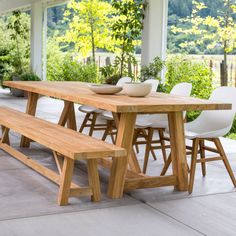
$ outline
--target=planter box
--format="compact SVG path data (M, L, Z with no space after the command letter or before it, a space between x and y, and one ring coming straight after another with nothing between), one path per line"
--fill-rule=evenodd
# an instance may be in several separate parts
M24 91L19 89L11 88L10 90L12 95L16 97L24 97ZM15 81L20 81L20 78L17 76L12 76L12 80Z

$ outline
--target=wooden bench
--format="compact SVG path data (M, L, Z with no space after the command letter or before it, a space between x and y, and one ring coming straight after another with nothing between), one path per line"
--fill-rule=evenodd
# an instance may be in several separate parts
M0 140L0 148L22 162L29 167L33 169L49 179L59 185L58 204L61 205L67 205L69 197L86 196L91 196L93 201L99 201L101 197L99 176L97 167L98 159L110 157L124 157L126 153L125 149L104 142L88 136L46 121L9 108L0 107L0 123L3 132L2 137ZM10 146L9 133L10 129L52 150L58 169L59 174L47 168ZM75 160L87 160L89 187L80 187L72 182L72 178Z

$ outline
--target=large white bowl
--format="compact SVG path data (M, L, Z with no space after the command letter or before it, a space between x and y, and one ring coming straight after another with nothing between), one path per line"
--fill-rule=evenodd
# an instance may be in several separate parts
M123 87L123 92L129 96L134 97L144 97L148 95L151 92L152 88L152 84L148 83L125 83Z
M108 85L104 84L100 85L95 84L92 84L88 85L89 89L98 94L104 94L108 95L115 94L119 92L123 89L121 86Z

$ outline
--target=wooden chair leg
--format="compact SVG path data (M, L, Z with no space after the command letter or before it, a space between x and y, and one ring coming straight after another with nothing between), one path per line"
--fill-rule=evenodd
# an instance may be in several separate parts
M236 182L235 177L233 173L232 169L230 165L227 157L224 150L222 145L219 139L220 138L216 138L215 140L214 138L214 142L216 146L216 147L218 150L223 159L223 162L230 177L234 186L236 187Z
M87 160L88 170L88 172L89 184L92 189L93 194L92 197L92 201L97 202L101 200L101 196L100 183L98 169L98 164L96 159L89 159L91 160Z
M200 140L199 142L200 148L200 156L202 160L205 160L205 155L204 144L204 140ZM201 162L202 174L204 176L206 176L206 163L205 162Z
M133 140L133 144L135 147L136 152L138 155L139 151L139 148L137 142L138 137L139 133L139 130L137 129L134 130Z
M171 157L171 153L170 153L167 159L165 164L164 165L164 166L160 175L163 176L165 175L172 161Z
M69 158L65 157L64 164L63 163L62 173L60 176L60 185L58 199L58 204L61 206L67 205L68 203L69 198L70 194L70 188L72 180L73 173L74 167L74 160L73 160Z
M145 175L147 168L148 162L151 148L151 144L153 136L154 129L152 128L148 128L148 132L147 136L146 145L145 155L144 159L143 172Z
M107 122L107 126L102 137L102 140L105 141L109 133L109 127Z
M117 135L116 134L117 132L113 130L116 129L114 123L113 122L115 121L110 121L109 124L109 131L113 145L114 144L116 143L116 139Z
M140 150L139 152L139 147L136 143L135 145L135 149L137 154L139 154Z
M191 163L190 176L189 184L188 189L189 194L191 194L193 190L193 186L194 182L195 173L197 161L198 150L199 144L199 138L198 140L197 138L193 140L192 155Z
M151 145L151 153L153 157L154 160L157 160L157 158L154 150Z
M164 131L161 129L158 130L159 136L161 147L163 158L165 164L167 159L165 144L164 135Z
M93 134L94 129L96 124L98 114L96 113L92 113L92 119L89 132L89 136L92 136Z
M111 133L111 139L113 144L115 144L116 143L116 138L113 133ZM111 131L112 132L112 131Z
M80 133L82 133L90 117L91 113L87 113L83 121L79 130Z

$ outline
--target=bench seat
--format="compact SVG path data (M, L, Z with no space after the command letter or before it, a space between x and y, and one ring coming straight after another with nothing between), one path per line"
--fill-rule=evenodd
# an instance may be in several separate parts
M59 185L60 187L58 199L59 205L67 205L69 196L86 195L91 195L94 201L100 201L100 185L97 164L98 159L112 157L123 158L126 154L125 149L116 146L66 128L21 112L5 107L0 107L0 124L2 127L3 133L0 144L0 148L16 158L28 166ZM59 175L51 170L41 165L10 146L9 134L9 130L12 130L52 150L58 167ZM89 188L83 188L71 182L75 160L87 160L89 183Z

